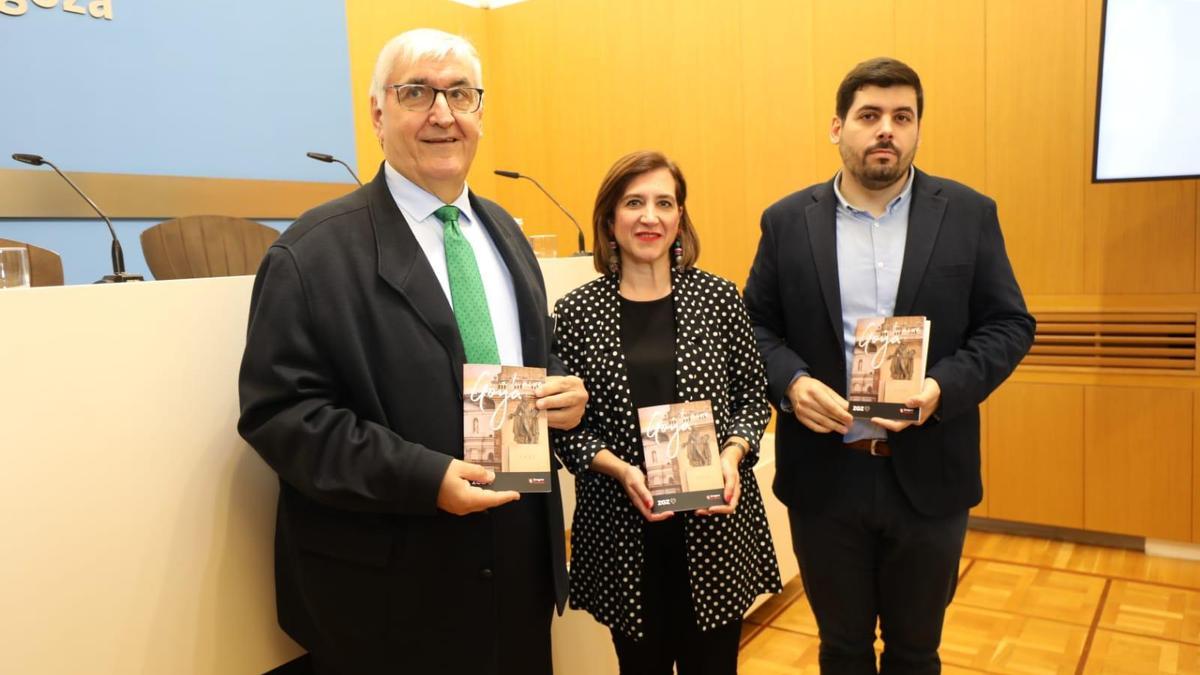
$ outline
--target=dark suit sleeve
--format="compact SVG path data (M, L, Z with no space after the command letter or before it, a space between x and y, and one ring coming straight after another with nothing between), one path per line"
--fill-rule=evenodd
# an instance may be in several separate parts
M798 371L810 371L808 364L787 344L783 302L780 292L778 256L779 248L775 229L780 225L772 221L771 211L767 210L761 218L761 233L758 249L751 268L744 294L744 300L757 344L765 365L769 399L774 402L784 401L787 390Z
M750 444L750 451L743 459L743 466L753 467L758 462L760 441L770 417L770 408L766 398L766 382L761 359L755 345L754 335L743 303L733 285L728 284L728 296L724 299L730 309L725 337L728 351L727 369L729 381L729 402L730 420L726 436L735 435L746 439Z
M549 359L549 364L547 370L548 375L553 376L566 376L571 374L566 371L565 367L557 356L552 354Z
M551 350L548 356L547 367L547 376L568 376L574 374L567 370L566 366L561 358L553 348L557 321L557 317L551 317L547 322L547 328L546 343L551 345Z
M252 297L247 341L239 378L241 413L238 428L240 434L286 482L314 501L337 508L354 511L429 514L436 512L436 497L451 457L407 441L382 425L365 420L340 403L342 396L328 359L324 357L306 297L303 277L289 249L277 246L270 249L257 275Z
M598 452L608 446L603 438L589 427L593 403L589 402L584 418L576 427L567 431L551 429L554 450L559 459L569 472L576 474L587 471ZM585 326L574 320L573 313L566 309L566 300L559 300L555 306L556 324L552 364L556 359L562 366L565 374L582 376L583 348Z
M1035 329L1035 321L1028 311L1008 258L994 203L990 198L985 209L969 301L969 321L966 339L953 355L938 360L926 373L937 381L941 389L940 417L946 419L975 408L1012 373L1032 345ZM932 325L931 330L937 332L937 325Z

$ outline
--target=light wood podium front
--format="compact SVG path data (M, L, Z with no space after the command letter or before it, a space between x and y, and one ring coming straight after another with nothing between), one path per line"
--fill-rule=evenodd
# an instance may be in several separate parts
M275 619L272 548L277 491L276 476L237 435L237 374L243 348L252 276L103 286L78 286L0 291L0 450L5 458L0 473L0 607L0 673L92 673L250 674L266 671L303 653L278 627ZM573 675L616 672L608 632L583 613L572 611L554 624L556 671ZM551 300L594 276L589 257L543 260ZM786 529L786 519L773 518L773 530Z
M274 624L272 537L277 487L275 475L237 436L237 373L243 345L252 277L0 291L0 338L4 346L0 430L6 467L0 473L0 537L6 550L0 557L0 671L18 673L259 673L302 653Z

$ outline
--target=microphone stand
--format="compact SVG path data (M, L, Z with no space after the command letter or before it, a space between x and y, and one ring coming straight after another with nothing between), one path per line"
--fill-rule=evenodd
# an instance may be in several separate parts
M342 165L349 172L353 179L357 182L360 187L364 184L362 182L348 164L337 158L325 153L311 152L307 152L306 156L315 160L330 163L337 163Z
M104 221L109 229L112 240L111 247L111 258L113 270L113 274L104 276L97 283L121 283L131 281L144 281L144 276L126 272L122 249L111 221L87 195L66 175L53 163L39 156L33 155L17 154L12 157L21 162L37 166L43 164L50 166L79 196L83 198Z
M577 251L571 255L577 257L591 255L586 251L585 238L582 229L576 220L540 183L530 176L511 171L495 170L494 173L503 177L518 179L526 179L530 181L553 203L561 210L574 225L577 231Z

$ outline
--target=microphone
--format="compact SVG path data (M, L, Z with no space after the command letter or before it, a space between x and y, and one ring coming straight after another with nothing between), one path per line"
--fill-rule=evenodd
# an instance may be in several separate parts
M328 154L315 152L307 152L306 156L315 160L327 163L338 163L344 166L357 183L361 186L363 185L362 181L357 176L353 170L344 162Z
M574 217L537 181L528 175L524 175L514 171L500 170L494 170L495 174L506 178L515 179L525 179L531 182L565 214L574 225L578 234L578 248L574 256L584 256L589 255L585 247L585 238L581 227Z
M143 276L135 274L130 274L125 271L123 252L116 233L111 221L89 197L54 164L38 155L22 153L16 153L11 156L16 161L34 166L48 165L81 196L105 222L112 238L111 253L113 274L104 276L98 283L117 283L131 281L143 281Z

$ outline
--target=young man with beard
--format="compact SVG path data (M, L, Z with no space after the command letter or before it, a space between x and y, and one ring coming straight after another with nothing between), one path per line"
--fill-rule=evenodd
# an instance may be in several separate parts
M744 297L766 367L771 400L778 406L776 495L788 506L794 548L820 632L822 673L876 673L874 646L877 619L884 643L881 673L940 673L938 651L945 609L954 594L969 508L981 501L978 405L1011 373L1033 342L1034 326L1007 258L994 201L962 185L914 169L924 97L918 74L898 60L878 58L857 65L840 84L829 138L839 149L844 165L834 178L784 198L763 212L761 238ZM856 322L863 317L923 315L932 322L925 381L919 394L907 402L921 411L919 422L852 419L846 398Z

